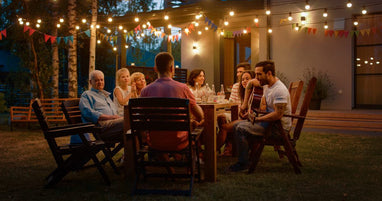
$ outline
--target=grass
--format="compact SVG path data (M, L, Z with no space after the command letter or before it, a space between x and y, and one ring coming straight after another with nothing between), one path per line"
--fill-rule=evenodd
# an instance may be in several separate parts
M131 185L120 175L115 175L110 167L105 167L112 181L112 186L105 186L98 172L95 168L68 174L56 187L49 189L43 189L44 179L55 167L55 163L41 132L37 129L29 130L16 127L14 132L10 132L8 127L2 126L0 130L0 200L28 200L32 201L89 200L95 201L102 200L112 201L117 200L231 200L339 200L380 200L382 193L382 136L374 135L352 135L337 133L304 132L297 146L300 157L303 164L301 175L295 175L292 168L284 157L281 161L270 146L265 149L257 168L254 174L249 175L243 172L239 173L229 173L226 167L235 162L236 158L228 157L218 157L218 181L214 183L203 182L194 184L193 197L161 196L138 196L132 197L130 193Z

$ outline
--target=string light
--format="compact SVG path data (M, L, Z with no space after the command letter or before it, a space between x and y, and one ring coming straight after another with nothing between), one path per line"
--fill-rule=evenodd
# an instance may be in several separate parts
M200 19L200 15L196 15L195 18L195 19L199 20Z
M147 26L148 25L144 24L142 26L145 30Z
M147 24L147 26L151 26L151 23L149 21L145 24Z
M112 22L113 20L110 16L108 19L108 22Z
M18 18L19 23L20 21L24 21L23 20L22 18Z
M36 24L36 27L39 28L40 28L40 24Z
M116 51L117 51L117 47L113 47L113 50Z
M21 20L22 21L19 21L20 26L21 25L25 23Z
M119 25L119 30L122 30L123 28L123 26L121 25Z
M188 28L184 28L186 29L184 30L187 35L189 33L189 29Z
M364 15L367 14L367 9L366 11L365 5L362 10L362 14Z
M97 43L100 44L101 42L101 40L97 40Z
M234 11L230 11L229 14L230 16L234 16Z
M62 19L61 17L59 20L60 23L63 23L64 21L63 17Z
M257 23L259 22L258 16L257 15L254 19L254 22Z
M75 26L75 29L78 30L80 29L80 26L76 25L78 26Z
M301 22L304 26L306 23L306 17L302 16L301 18Z
M41 23L42 22L40 18L39 20L38 18L37 23Z
M127 30L125 29L122 31L125 33L127 33Z
M326 7L324 10L323 17L325 17L325 19L328 15Z
M97 24L96 27L98 30L100 27L100 25Z
M135 22L139 22L139 18L137 17L135 17L134 20Z
M199 23L197 22L195 22L195 26L198 27L199 25Z
M220 35L224 36L222 35L224 35L224 31L222 30L220 33Z
M324 29L328 29L328 25L326 20L325 22L324 27Z
M271 13L271 12L268 8L266 11L266 15L270 15Z
M62 26L59 24L57 24L57 28L60 28Z
M130 47L127 45L125 45L125 48L128 49Z
M207 31L209 29L206 25L205 30Z
M172 27L171 23L170 25L169 23L168 28L171 29Z
M345 5L349 8L353 7L352 6L351 0L348 0L347 4Z
M26 26L29 26L31 24L28 22L26 22Z
M289 12L288 20L291 21L293 20L292 14L293 13Z
M94 25L92 23L90 27L92 30L94 27Z
M146 35L143 33L141 33L141 36L144 37Z
M355 27L356 26L359 24L357 20L356 19L353 23Z
M86 19L84 19L86 18L82 19L82 23L86 23Z
M247 29L245 27L243 30L244 35L245 34L247 33Z
M224 21L224 25L227 26L229 25L229 22L228 21Z
M271 28L269 28L268 31L268 33L272 33L273 32Z
M311 8L308 0L306 0L306 2L305 9L308 10Z
M107 29L107 33L111 33L111 30L109 29Z
M201 35L202 33L202 31L198 31L198 35Z
M167 16L166 14L164 17L165 20L168 20L169 18L168 14Z

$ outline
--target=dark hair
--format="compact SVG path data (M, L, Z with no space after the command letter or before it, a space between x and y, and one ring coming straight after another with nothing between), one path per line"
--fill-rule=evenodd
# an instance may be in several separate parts
M241 67L245 69L243 70L250 70L250 64L247 62L242 62L238 64L237 63L236 69L241 68Z
M194 79L198 76L199 76L201 72L203 72L205 76L205 71L202 69L196 69L192 71L191 71L188 77L187 81L188 85L192 86L193 88L195 85ZM205 80L204 83L201 85L204 86L205 84Z
M239 97L243 103L244 99L245 93L245 88L243 87L241 81L242 83L242 76L246 73L248 73L251 77L253 80L255 77L255 72L251 70L248 70L244 71L240 77L239 82Z
M164 73L172 71L171 70L171 64L174 60L173 56L170 53L166 52L161 52L157 54L155 58L155 65L157 69L160 74L164 74Z
M275 66L273 61L268 60L266 61L262 61L256 64L255 67L263 67L263 72L266 73L269 71L271 71L272 75L275 76Z

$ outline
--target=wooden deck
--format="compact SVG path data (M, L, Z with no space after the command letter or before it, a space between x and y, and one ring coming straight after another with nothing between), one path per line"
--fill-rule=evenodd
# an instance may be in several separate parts
M378 132L382 132L382 110L363 110L341 111L331 111L313 110L309 110L308 113L307 118L304 124L304 127L311 128L336 129L343 130L366 131Z

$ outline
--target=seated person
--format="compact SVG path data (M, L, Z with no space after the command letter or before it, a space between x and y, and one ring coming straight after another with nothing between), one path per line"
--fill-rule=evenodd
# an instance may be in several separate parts
M142 89L145 87L146 87L146 82L145 75L143 73L139 72L134 72L131 76L131 80L132 94L131 98L136 98L140 97Z
M189 76L188 77L187 81L187 85L190 89L193 94L194 94L195 98L201 101L201 100L203 96L207 97L208 95L208 90L206 86L205 77L205 71L202 69L196 69L192 71L191 71Z
M158 74L158 79L153 82L143 89L141 93L141 97L165 97L184 98L190 100L190 109L191 113L196 118L192 125L197 126L203 124L204 120L204 115L201 107L197 105L194 96L186 84L181 83L172 79L175 71L174 66L174 59L170 53L164 52L160 52L155 58L155 64L154 69ZM179 131L167 132L157 131L149 133L149 138L148 142L151 147L155 149L162 150L180 150L185 148L188 146L188 142L187 133ZM168 160L168 155L164 155L164 160Z
M89 76L89 80L91 85L91 89L84 92L81 96L79 106L81 113L83 122L89 122L100 125L101 129L100 136L102 140L115 142L116 141L122 142L123 138L123 134L124 124L123 118L117 114L117 109L110 97L110 93L104 90L104 74L98 70L93 70Z
M118 115L123 116L123 106L127 104L132 95L132 91L130 86L130 74L128 69L126 68L122 68L117 71L116 76L116 86L113 93L113 100L117 108L117 111Z

